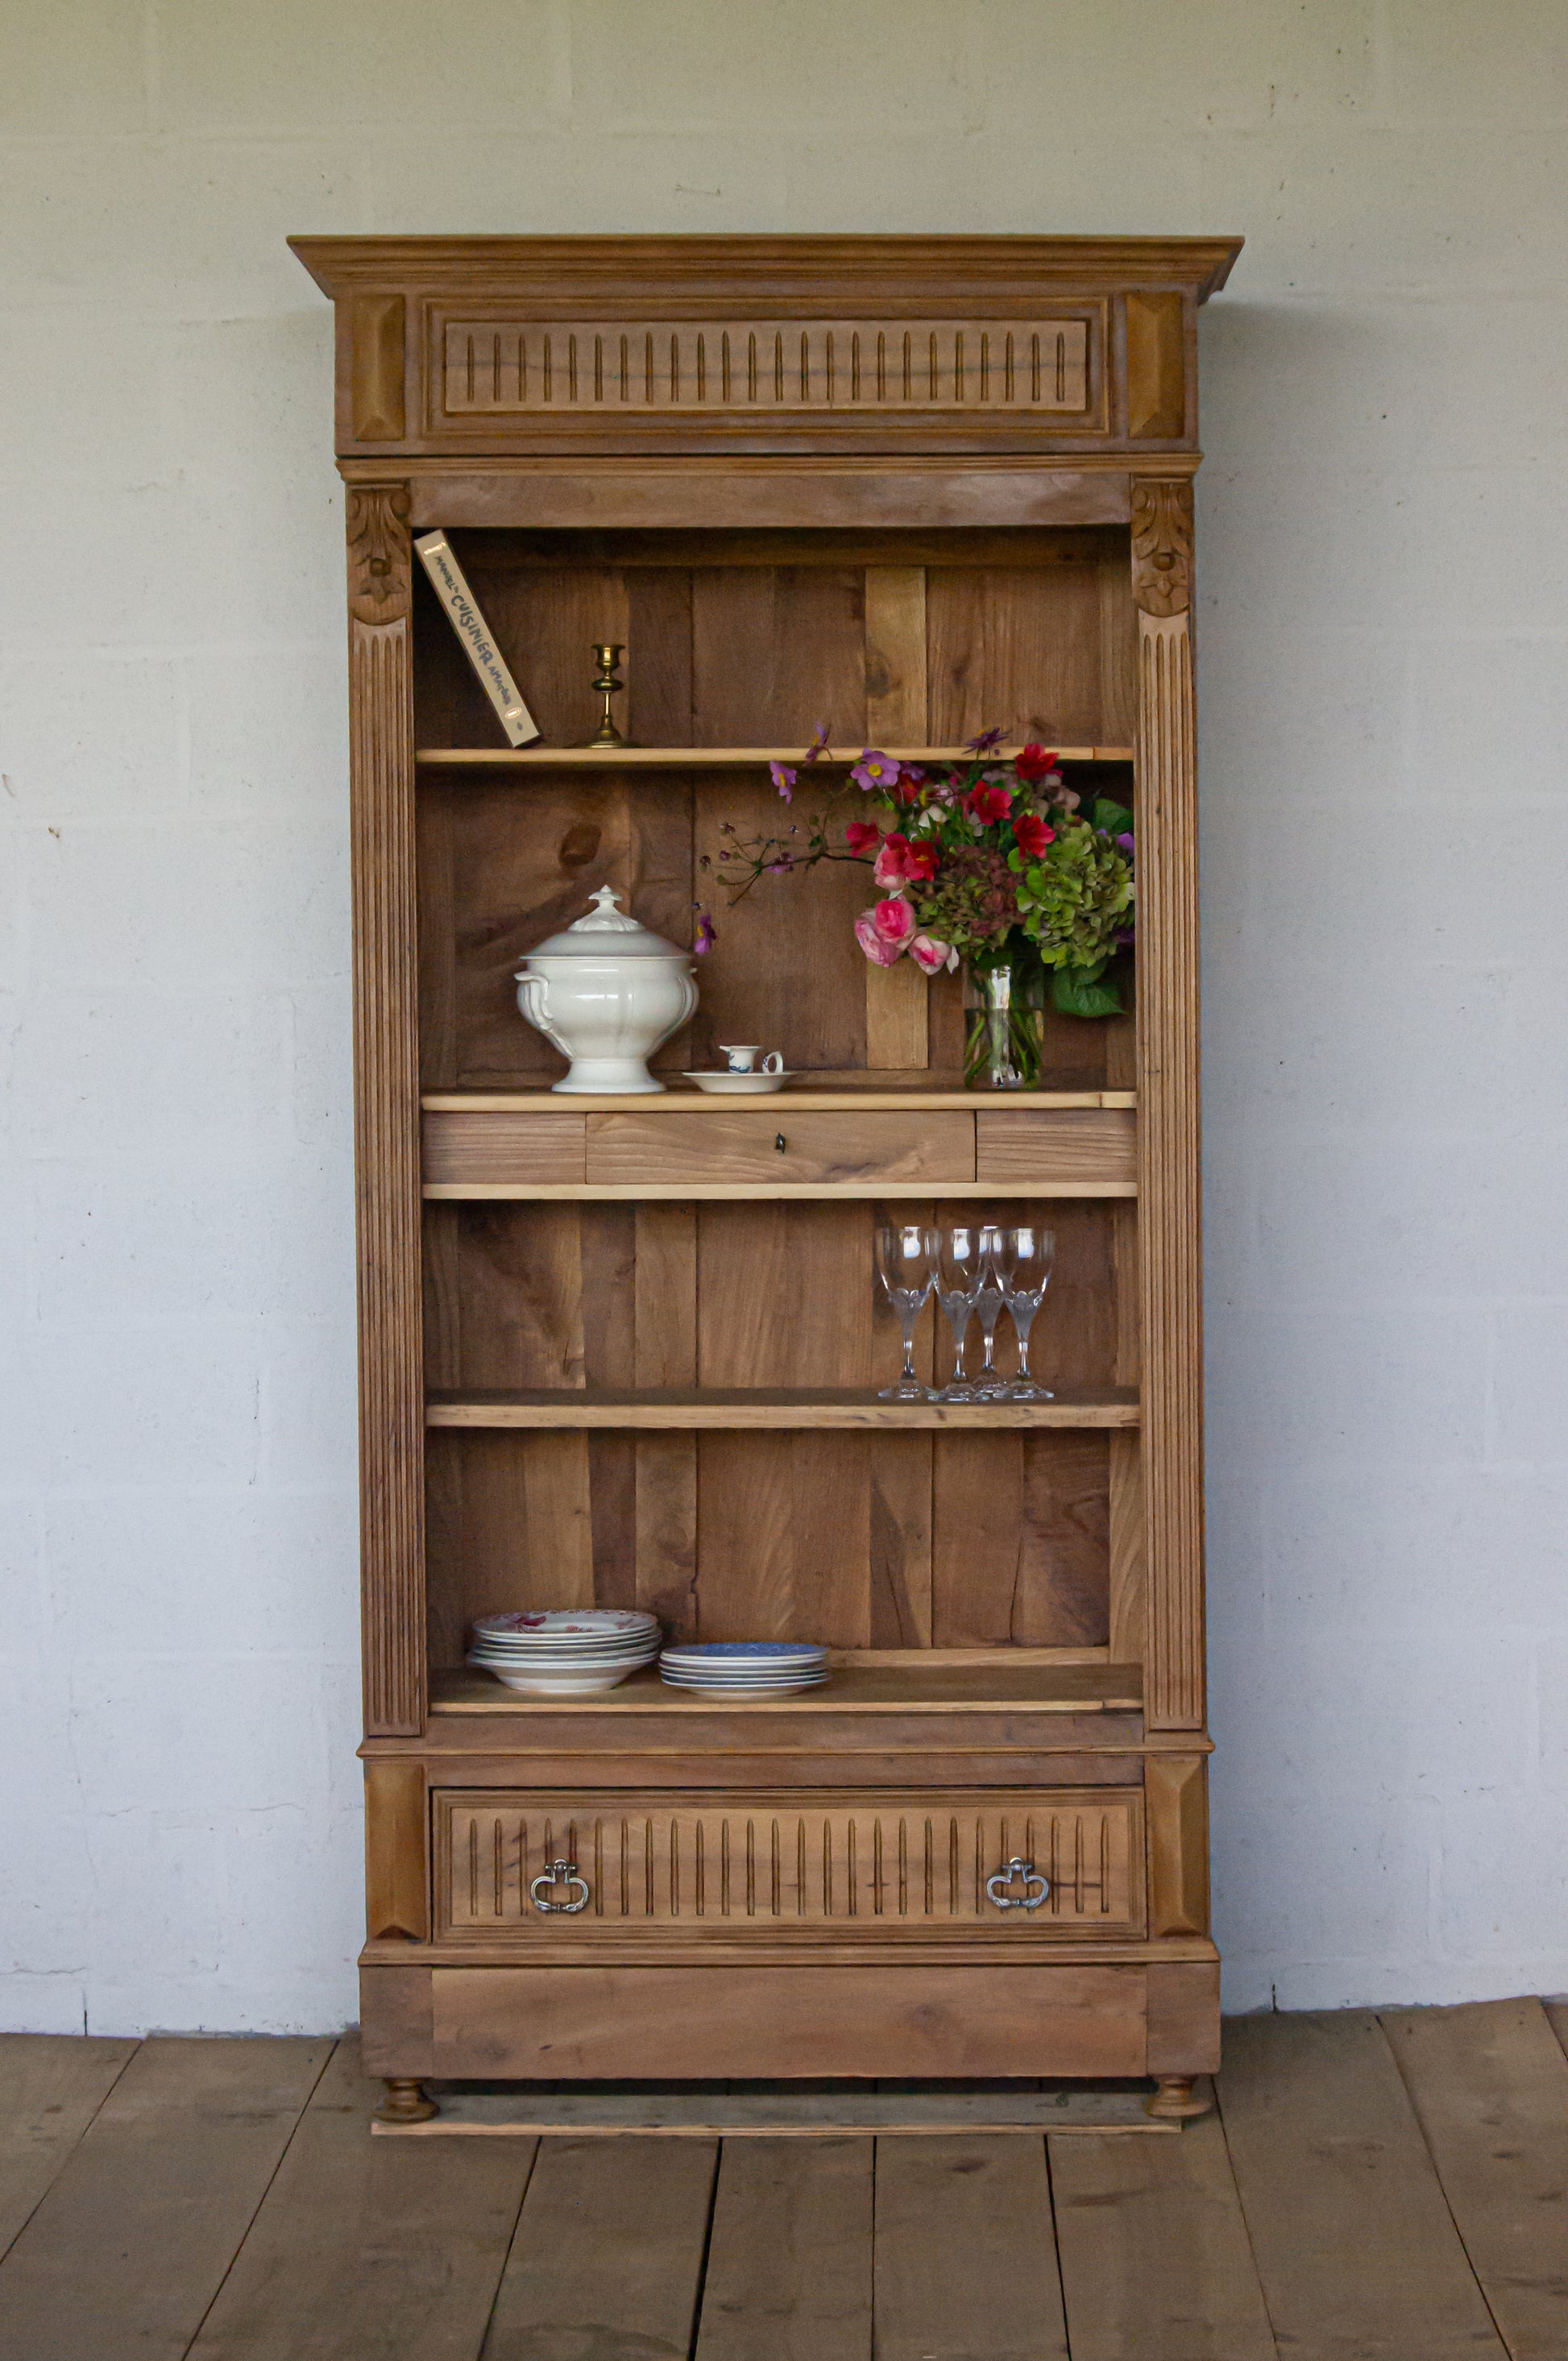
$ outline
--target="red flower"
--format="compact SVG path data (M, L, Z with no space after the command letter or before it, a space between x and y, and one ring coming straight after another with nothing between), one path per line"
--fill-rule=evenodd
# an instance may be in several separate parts
M874 823L854 821L847 824L845 830L845 844L851 853L861 855L880 844L882 832Z
M1058 757L1055 752L1047 752L1036 743L1030 743L1022 748L1014 761L1014 767L1019 777L1032 785L1057 768Z
M1013 800L1012 793L1005 785L982 784L974 787L963 800L963 807L972 818L983 824L1001 822L1011 815Z
M912 844L902 833L890 832L883 840L873 873L878 883L890 887L903 882L923 882L934 876L938 865L936 850L927 843Z
M926 785L926 773L918 767L902 764L894 789L899 803L910 805L919 801L921 789Z
M1025 814L1014 822L1014 834L1020 851L1027 858L1038 859L1055 837L1055 830L1035 815Z

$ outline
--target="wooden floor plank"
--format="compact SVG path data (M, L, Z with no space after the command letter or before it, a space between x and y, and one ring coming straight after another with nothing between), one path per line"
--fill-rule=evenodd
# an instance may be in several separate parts
M0 2034L0 2256L8 2249L49 2189L137 2048L137 2041L64 2036Z
M534 2156L530 2142L466 2142L440 2149L369 2138L368 2119L380 2090L362 2074L356 2038L344 2038L323 2076L247 2238L192 2349L192 2361L477 2361Z
M695 2324L718 2156L718 2142L631 2137L618 2139L549 2139L542 2142L484 2346L484 2361L585 2361L585 2356L613 2356L623 2361L686 2361Z
M1102 2137L1051 2138L1049 2151L1057 2237L1072 2361L1277 2361L1275 2345L1218 2116L1189 2123L1177 2142L1156 2143Z
M0 2361L75 2361L135 2354L139 2361L180 2361L242 2241L333 2045L327 2040L214 2040L159 2037L144 2042L126 2066L0 2269Z
M1375 2015L1350 2012L1321 2015L1266 2015L1232 2020L1225 2029L1224 2068L1218 2088L1231 2160L1276 2338L1291 2361L1504 2361L1504 2353L1460 2242L1388 2044Z
M1411 2098L1471 2264L1514 2361L1562 2361L1568 2353L1568 2060L1539 2001L1521 1999L1464 2006L1382 2013L1381 2020Z
M947 2138L883 2139L877 2143L874 2203L875 2351L878 2361L1067 2361L1068 2350L1054 2246L1044 2140L953 2135Z
M869 2361L872 2349L873 2141L865 2138L764 2139L729 2141L722 2146L696 2361Z

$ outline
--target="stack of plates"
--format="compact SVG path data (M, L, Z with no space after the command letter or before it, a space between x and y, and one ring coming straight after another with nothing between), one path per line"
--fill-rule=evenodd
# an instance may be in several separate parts
M659 1651L661 1626L652 1615L634 1610L587 1609L508 1612L477 1618L467 1663L491 1673L511 1689L529 1695L565 1697L598 1694L614 1687L630 1673L653 1661Z
M784 1642L740 1642L666 1646L659 1659L663 1681L679 1688L729 1697L766 1697L791 1694L823 1685L828 1677L828 1653L824 1646Z

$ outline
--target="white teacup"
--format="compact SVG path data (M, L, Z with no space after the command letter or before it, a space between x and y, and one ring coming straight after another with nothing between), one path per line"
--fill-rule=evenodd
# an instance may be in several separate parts
M722 1045L718 1047L727 1059L728 1071L734 1074L748 1074L757 1071L772 1074L781 1073L783 1070L782 1053L775 1051L763 1055L759 1045Z

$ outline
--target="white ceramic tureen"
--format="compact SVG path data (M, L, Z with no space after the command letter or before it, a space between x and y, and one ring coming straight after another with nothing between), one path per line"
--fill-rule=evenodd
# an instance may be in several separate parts
M650 931L618 907L618 895L606 885L594 895L595 909L530 952L517 977L519 1008L571 1062L568 1073L553 1087L562 1093L640 1093L660 1092L665 1087L650 1074L644 1060L690 1016L698 1003L692 954Z

